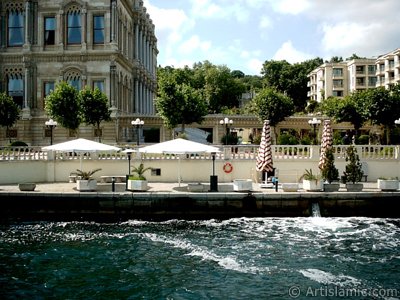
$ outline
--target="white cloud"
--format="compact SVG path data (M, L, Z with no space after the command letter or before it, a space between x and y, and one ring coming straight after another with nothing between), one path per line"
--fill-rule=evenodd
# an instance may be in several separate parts
M207 52L211 47L211 42L209 41L201 41L199 37L200 36L194 35L187 40L180 44L178 49L181 54L191 54L196 51L200 50L203 52Z
M232 1L227 2L222 0L222 4L217 4L218 1L208 0L191 0L192 5L191 12L192 17L196 18L215 19L228 19L233 18L240 22L244 22L248 20L249 15L249 11L246 7L246 5L242 5L241 3L237 2L232 3Z
M248 69L248 70L252 72L252 74L256 74L259 75L261 71L264 61L259 60L259 59L254 58L249 60L248 60L246 65Z
M323 30L324 36L322 40L322 46L326 52L337 53L348 53L350 50L350 53L354 53L355 49L366 48L371 44L371 37L374 36L374 32L378 32L384 29L378 24L361 24L353 23L344 22L333 25L323 24Z
M179 30L183 28L188 28L188 24L191 28L194 24L182 9L164 9L153 6L149 1L145 5L145 6L152 20L155 25L157 31L165 31L163 30L171 31L175 31Z
M295 63L304 61L313 58L313 55L308 54L297 50L293 47L292 42L289 40L282 44L273 57L274 60L285 60L289 62L290 63Z
M310 3L309 0L280 0L278 1L274 0L270 0L270 3L273 9L277 12L284 14L289 14L296 15L301 13L305 11L310 7Z
M259 23L259 28L262 29L268 29L273 27L273 25L271 19L267 16L262 16Z
M221 7L209 0L192 0L192 14L199 17L208 18L213 17L217 17L222 14L221 13L222 11Z
M334 1L312 1L311 6L307 14L320 23L321 41L321 50L326 58L333 56L341 56L345 57L354 53L361 56L371 57L385 53L399 47L400 26L397 26L400 7L400 1L396 0L373 1L357 0L336 0Z

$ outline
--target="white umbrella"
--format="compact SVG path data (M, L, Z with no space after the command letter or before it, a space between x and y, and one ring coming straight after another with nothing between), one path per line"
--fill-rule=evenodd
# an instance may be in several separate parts
M220 150L216 147L211 146L179 138L172 140L152 145L140 148L138 151L142 153L165 154L178 154L176 155L185 154L213 153L220 152ZM178 172L178 180L179 186L181 181L180 176L180 160L178 155L178 165L179 163Z
M138 152L145 153L152 153L157 154L155 153L166 154L184 154L201 153L205 153L220 152L220 150L216 147L183 139L179 138L172 140L140 148Z
M84 153L88 152L109 151L117 151L121 150L120 148L113 146L81 138L80 138L48 146L42 147L42 150L47 151L69 152ZM82 168L82 154L80 160L81 170Z

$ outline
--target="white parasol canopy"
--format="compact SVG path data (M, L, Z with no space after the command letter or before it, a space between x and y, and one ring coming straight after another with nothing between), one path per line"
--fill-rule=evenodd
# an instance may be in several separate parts
M200 143L195 142L179 138L176 139L140 148L139 152L143 153L164 154L184 154L201 153L205 153L220 152L220 150L216 147L211 146Z
M72 152L86 152L109 151L117 151L121 150L120 148L113 146L81 138L73 140L48 146L42 147L42 150L47 151Z
M219 148L179 138L172 140L140 148L138 151L142 153L163 154L174 154L178 155L178 165L179 163L178 172L178 179L179 187L181 182L180 169L180 160L179 155L184 154L192 154L209 153L213 153L220 152Z
M76 139L48 146L42 147L42 151L48 151L69 152L84 153L88 152L109 151L117 151L121 150L120 148L113 146L81 138ZM81 156L81 162L80 160L82 170L82 154Z

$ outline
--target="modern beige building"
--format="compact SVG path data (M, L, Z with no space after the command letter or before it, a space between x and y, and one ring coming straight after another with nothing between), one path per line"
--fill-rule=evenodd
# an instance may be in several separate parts
M102 124L102 141L111 143L135 140L135 131L130 122L138 117L143 118L148 126L160 126L160 121L155 116L153 101L156 92L157 40L155 34L155 27L141 0L1 0L0 8L0 91L8 93L21 108L21 118L9 133L13 140L21 140L33 145L49 144L49 133L44 123L48 118L44 111L44 99L60 81L67 81L79 90L86 86L97 87L107 95L112 112L113 121ZM54 134L54 142L66 140L71 134L65 129L57 125ZM95 135L94 128L83 124L78 132L79 136L93 139ZM5 128L0 128L0 146L9 143Z
M353 91L366 89L376 87L375 63L375 59L352 59L354 60L334 63L326 63L313 70L308 76L309 78L308 86L310 90L308 93L309 99L319 102L329 97L344 97Z
M378 57L376 61L376 68L377 86L383 86L387 88L395 84L400 84L400 47L398 49Z
M308 86L310 90L308 94L309 99L319 102L331 96L340 97L344 97L353 91L367 89L382 86L388 88L392 85L400 83L400 48L383 55L377 58L361 59L355 59L347 61L335 63L326 63L313 70L308 76L309 78Z

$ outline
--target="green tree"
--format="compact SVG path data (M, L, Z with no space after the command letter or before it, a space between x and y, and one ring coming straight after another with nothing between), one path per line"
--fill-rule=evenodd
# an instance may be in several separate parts
M6 127L6 131L8 132L9 128L10 127L14 125L15 123L19 118L20 109L19 108L17 104L13 101L12 97L8 96L6 93L0 93L0 125ZM11 138L10 141L11 143Z
M326 155L324 165L320 166L321 174L322 178L328 182L326 183L331 183L336 180L337 180L339 176L339 172L337 168L335 166L335 160L332 147L329 147L326 151Z
M316 58L299 63L297 63L292 65L286 61L275 61L273 60L264 62L261 72L266 86L275 88L278 91L285 94L291 98L293 102L295 111L298 112L304 111L307 104L308 95L307 97L308 90L307 83L309 79L307 77L310 72L323 63L322 58Z
M330 97L322 102L322 107L323 113L330 117L334 119L336 123L345 122L350 122L354 126L356 138L358 135L358 131L368 119L368 116L366 112L365 101L365 91L356 91L342 99L335 97Z
M265 119L270 121L270 125L274 127L274 131L276 125L292 114L294 107L292 100L288 97L272 88L265 88L259 92L253 100L251 104L252 108L251 109L252 113L256 114L262 123Z
M103 93L96 87L93 91L87 87L79 92L80 102L80 107L82 115L83 122L95 126L100 133L100 123L103 121L111 121L111 112L109 108L107 96ZM99 140L101 140L100 135L99 136Z
M77 90L66 82L61 82L56 86L55 90L48 95L45 100L45 109L48 115L56 121L62 126L68 129L73 130L78 129L80 124L82 120L79 97L79 94Z
M291 115L293 111L293 103L291 99L283 94L278 92L274 89L270 88L265 88L259 92L253 100L253 112L258 116L261 121L265 120L269 120L271 126L275 126L282 121L287 117Z
M219 113L225 108L229 108L238 107L239 103L239 99L241 95L245 90L245 86L241 83L240 79L233 77L229 69L225 66L215 66L205 69L205 79L204 94L208 103L209 107L209 111L212 113Z
M382 87L371 89L366 90L365 95L366 107L367 115L373 124L380 125L384 127L386 135L386 144L390 144L390 131L394 126L394 122L397 118L400 113L400 94L398 85L389 90Z
M159 89L158 90L158 96L155 103L158 113L161 117L168 128L173 128L180 124L184 133L185 130L185 125L196 122L201 123L207 113L207 105L202 96L201 92L197 90L185 83L178 84L173 72L163 72L158 78Z

